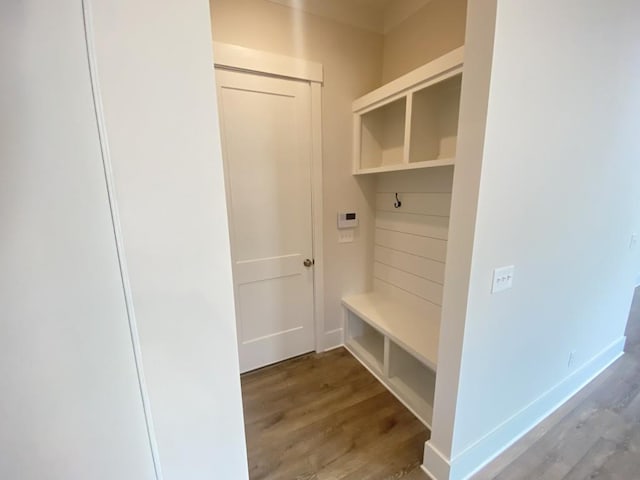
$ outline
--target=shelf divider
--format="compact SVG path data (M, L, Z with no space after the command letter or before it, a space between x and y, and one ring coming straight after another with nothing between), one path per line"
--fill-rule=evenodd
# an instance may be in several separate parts
M413 92L408 92L406 99L405 125L404 147L403 154L403 165L408 165L410 162L410 151L412 130L411 125L412 125L413 107Z

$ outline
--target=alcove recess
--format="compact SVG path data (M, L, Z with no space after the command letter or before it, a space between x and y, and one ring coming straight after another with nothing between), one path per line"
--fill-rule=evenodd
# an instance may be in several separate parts
M427 426L431 426L439 343L442 299L457 136L463 61L463 48L459 48L354 101L354 175L376 174L375 231L371 239L374 253L370 291L344 297L345 345L379 380ZM402 202L399 207L395 196Z

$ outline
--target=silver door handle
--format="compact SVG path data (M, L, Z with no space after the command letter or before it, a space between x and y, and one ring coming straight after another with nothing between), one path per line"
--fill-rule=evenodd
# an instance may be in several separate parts
M308 268L315 264L315 260L309 259L305 259L303 263L304 266Z

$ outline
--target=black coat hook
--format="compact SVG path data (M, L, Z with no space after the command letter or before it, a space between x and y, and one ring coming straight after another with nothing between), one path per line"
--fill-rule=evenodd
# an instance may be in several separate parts
M400 208L402 206L402 202L400 201L398 197L398 193L395 193L395 197L396 201L394 203L394 207L396 208Z

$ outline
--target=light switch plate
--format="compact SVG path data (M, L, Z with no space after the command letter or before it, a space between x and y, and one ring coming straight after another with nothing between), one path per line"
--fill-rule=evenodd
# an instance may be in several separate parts
M492 293L496 293L502 291L512 288L513 284L513 279L515 266L511 265L495 269L493 276Z
M354 229L347 229L343 230L338 230L338 243L352 243L354 240Z
M638 244L638 239L639 241L638 235L639 234L635 233L631 235L630 245L630 249L634 249Z

